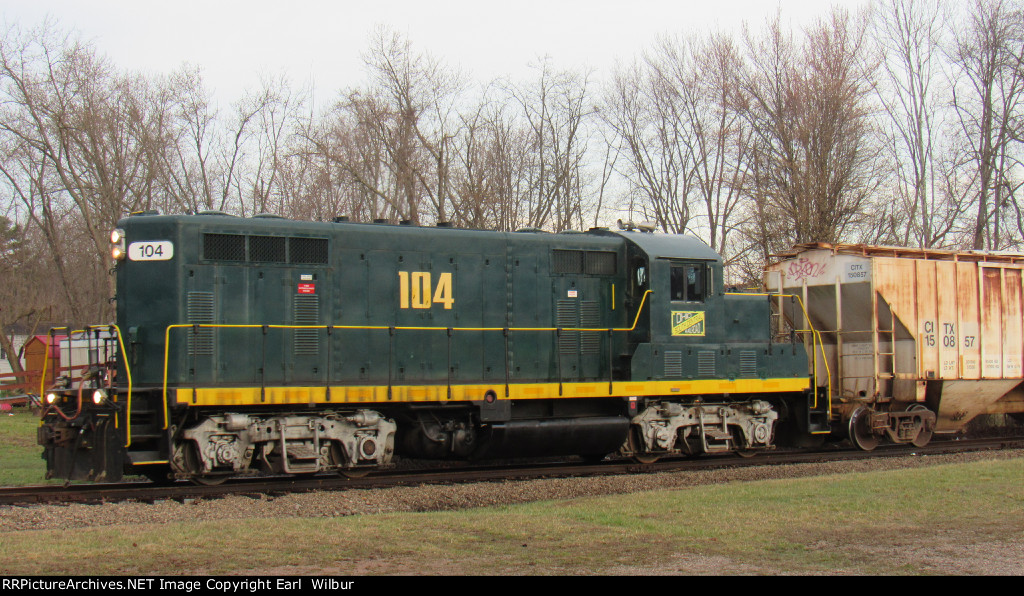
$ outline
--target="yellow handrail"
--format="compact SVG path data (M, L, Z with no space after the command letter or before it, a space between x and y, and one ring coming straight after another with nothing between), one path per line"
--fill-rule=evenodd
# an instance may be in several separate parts
M269 325L247 324L177 324L169 325L165 331L165 339L164 362L162 386L162 397L164 404L164 429L168 429L169 419L167 396L167 382L169 363L169 341L171 329L182 328L197 328L202 329L225 328L310 329L319 329L360 330L384 330L457 331L555 331L584 332L631 332L635 330L638 324L641 313L652 290L645 290L635 316L632 326L627 328L595 328L539 327L443 327L407 326L323 325Z
M817 386L818 378L816 357L814 357L815 348L820 347L820 352L822 356L822 361L826 370L826 382L828 406L831 417L832 404L831 375L827 357L824 351L824 345L819 332L814 328L802 299L799 295L791 294L757 293L740 293L726 293L726 295L745 296L762 296L786 298L795 298L799 304L803 313L804 319L807 323L809 329L794 329L794 332L801 333L805 333L809 331L812 335L812 341L815 347L812 347L812 374L814 379L815 393L813 407L817 409Z
M83 334L95 329L113 328L116 332L119 348L125 368L128 384L126 408L126 422L127 426L125 447L129 446L131 441L130 432L130 409L133 385L130 366L121 331L115 323L107 325L91 325L79 330L72 330L66 327L59 327L51 328L50 333L55 329L66 331L69 341L77 334ZM45 400L45 385L47 365L49 360L50 345L46 347L47 352L44 358L44 365L40 385L40 397ZM115 428L119 428L117 416L115 414Z

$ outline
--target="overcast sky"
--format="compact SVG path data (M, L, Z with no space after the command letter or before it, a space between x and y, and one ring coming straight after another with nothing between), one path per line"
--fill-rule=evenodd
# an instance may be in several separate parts
M207 84L221 103L237 100L245 89L256 89L260 76L286 73L294 84L313 84L318 102L330 101L344 88L363 84L366 78L361 59L375 25L385 25L408 36L415 48L464 69L473 81L484 82L500 76L524 77L530 62L549 54L557 67L592 67L602 78L618 61L630 61L658 35L692 30L737 29L744 20L757 27L781 5L783 17L797 25L827 12L833 4L862 7L868 0L483 0L277 0L175 0L167 3L148 0L0 0L3 23L32 27L49 14L65 27L77 31L122 69L167 74L187 62L201 67Z

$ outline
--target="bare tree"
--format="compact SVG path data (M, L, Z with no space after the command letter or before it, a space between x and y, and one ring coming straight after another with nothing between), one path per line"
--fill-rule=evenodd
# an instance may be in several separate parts
M834 10L829 18L820 20L805 31L801 45L783 31L778 15L761 38L746 35L749 70L743 80L745 111L753 132L748 191L755 204L747 227L750 237L760 244L764 257L795 242L841 242L863 222L870 200L878 185L877 148L871 123L873 90L872 65L866 60L867 18L863 14L853 18L844 11Z
M1007 237L1005 216L1013 209L1017 210L1020 181L1014 178L1013 172L1021 163L1020 141L1024 124L1024 69L1021 62L1024 57L1024 10L1020 3L1008 0L975 0L971 4L965 27L956 29L954 46L950 52L957 76L953 89L953 106L956 111L967 157L976 175L976 214L970 234L973 249L998 249L1022 244L1019 232L1024 232L1019 225L1012 235Z
M401 199L400 212L403 218L417 223L421 218L421 202L428 201L432 215L437 221L446 221L449 217L451 186L452 143L458 132L459 121L455 106L464 84L460 73L427 54L417 53L408 39L385 29L378 29L373 36L370 49L364 59L375 86L367 93L374 99L363 103L360 107L369 111L372 120L365 120L366 124L375 123L377 133L387 154L386 163L392 172L392 191L384 193Z
M606 102L605 121L616 132L624 150L622 173L628 181L631 192L631 208L669 232L690 232L706 239L712 248L724 252L733 223L731 219L740 204L745 175L749 128L738 110L742 59L730 38L720 33L701 37L661 39L638 63L616 75L612 93Z
M590 213L590 205L586 205L584 194L588 184L585 171L590 137L589 122L595 113L590 102L590 74L581 71L557 70L549 56L534 65L536 79L518 84L507 83L506 91L518 106L528 135L529 147L528 179L519 200L525 203L525 226L539 228L550 228L556 231L582 228Z
M706 221L707 238L711 247L728 257L730 233L735 225L734 216L740 206L746 179L747 161L751 132L739 109L742 104L741 93L742 60L731 39L721 34L701 39L695 64L698 75L694 80L698 95L695 101L689 102L695 135L696 151L696 191L703 205L702 216Z
M881 76L879 98L885 110L889 140L888 146L895 172L895 192L900 213L893 213L894 220L878 229L903 230L893 239L900 244L930 247L943 244L945 236L954 226L950 218L958 211L939 183L943 119L947 98L941 85L943 36L946 30L946 8L944 0L879 0L876 6L878 15L876 37L881 56L879 60Z
M495 100L484 99L475 112L466 115L461 155L464 155L460 169L464 182L460 191L461 224L507 231L530 225L531 203L523 198L529 196L534 177L532 170L538 161L533 152L533 134L521 121L514 103L506 101L505 95Z
M118 75L106 60L49 22L34 30L7 29L0 44L0 95L4 101L0 121L0 169L12 194L20 201L28 218L45 234L72 317L77 322L109 319L111 309L105 298L113 293L112 282L106 274L109 264L107 233L124 213L149 207L153 200L158 158L153 145L160 136L164 116L147 99L152 91L144 78ZM81 248L69 252L68 246L85 247L91 259L72 268L68 258L81 255ZM88 316L83 308L87 304L95 305L96 312Z
M238 173L242 190L241 214L252 215L263 213L285 213L288 209L288 203L291 199L282 187L282 173L286 166L285 161L300 117L304 117L304 110L309 92L294 90L286 77L280 76L273 79L263 78L259 91L246 97L236 105L237 131L247 131L247 139L243 136L237 137L242 142L247 141L248 152L243 150L240 154L243 170Z
M686 231L692 217L691 190L696 183L694 133L687 117L684 95L693 83L688 49L684 43L664 40L654 53L645 54L642 62L617 72L602 114L607 125L616 133L623 148L621 172L628 182L630 195L629 211L639 213L644 220L653 220L665 231L680 233ZM682 74L683 80L679 82L673 72Z

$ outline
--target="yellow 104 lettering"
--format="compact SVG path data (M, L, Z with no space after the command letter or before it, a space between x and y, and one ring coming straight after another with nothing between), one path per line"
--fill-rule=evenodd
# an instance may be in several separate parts
M441 273L435 287L432 283L432 276L430 272L412 272L398 271L400 290L400 308L405 309L411 308L418 309L425 309L430 308L435 304L443 304L445 310L451 310L454 303L452 279L452 273Z

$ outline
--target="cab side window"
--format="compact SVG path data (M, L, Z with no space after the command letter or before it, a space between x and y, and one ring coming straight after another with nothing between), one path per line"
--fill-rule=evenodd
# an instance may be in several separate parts
M675 301L703 302L705 298L705 269L703 265L689 264L671 265L670 294L670 300Z
M647 288L647 262L641 259L635 259L633 266L633 272L631 277L634 294L641 294Z

